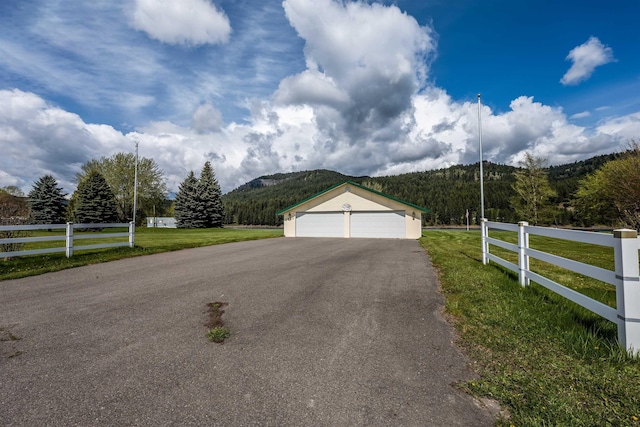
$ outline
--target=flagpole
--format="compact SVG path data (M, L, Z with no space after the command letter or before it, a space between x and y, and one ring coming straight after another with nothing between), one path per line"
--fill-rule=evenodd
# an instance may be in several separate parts
M133 207L132 220L135 228L136 221L137 199L138 174L138 146L139 142L136 138L135 143L135 157L134 180L134 194Z
M485 219L484 204L483 177L483 166L482 143L482 136L481 113L481 95L480 92L477 96L478 100L478 125L479 147L480 173L480 184L481 206L481 219Z
M478 124L479 146L480 168L480 186L481 208L481 223L482 249L482 257L484 265L488 264L488 257L487 228L485 227L486 223L484 208L483 172L482 142L481 108L481 94L478 92Z

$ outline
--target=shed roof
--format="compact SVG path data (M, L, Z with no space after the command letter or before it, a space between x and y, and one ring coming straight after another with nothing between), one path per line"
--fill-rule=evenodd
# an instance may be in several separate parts
M384 197L405 205L421 211L427 213L430 211L417 205L416 205L386 194L372 189L352 181L343 181L324 190L311 196L310 196L295 204L285 208L277 212L276 211L276 215L282 215L288 211L305 203L311 200L327 193L341 186L346 185L351 185L361 189Z

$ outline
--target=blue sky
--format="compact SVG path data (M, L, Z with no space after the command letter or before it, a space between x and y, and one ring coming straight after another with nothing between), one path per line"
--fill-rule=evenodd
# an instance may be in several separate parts
M640 139L640 34L636 29L640 8L638 1L430 1L360 2L321 0L238 0L96 0L89 2L57 0L0 1L0 186L17 185L27 191L40 176L50 172L68 192L74 191L73 177L85 161L132 149L138 140L141 156L154 158L165 173L170 191L175 191L190 169L198 170L209 159L225 192L262 174L324 168L355 175L385 175L424 170L477 161L477 93L482 93L484 157L495 162L517 165L527 151L557 165L623 149L633 138Z

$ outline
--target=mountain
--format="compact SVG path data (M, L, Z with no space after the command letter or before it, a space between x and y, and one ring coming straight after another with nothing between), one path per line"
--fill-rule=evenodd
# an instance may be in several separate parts
M605 163L611 160L618 158L621 154L617 153L597 156L586 160L563 165L549 167L547 172L551 186L557 191L560 202L569 202L572 196L579 187L579 181L589 174L593 173Z
M314 170L289 173L280 173L257 178L222 196L225 212L225 223L229 224L264 225L281 225L283 219L276 216L276 212L286 207L294 204L335 184L348 180L361 183L367 177L355 177L328 170Z
M449 168L382 177L355 177L328 170L316 170L261 176L222 196L225 209L225 224L265 225L276 226L282 224L283 218L275 215L277 211L294 204L331 186L347 180L353 181L430 210L423 217L426 225L464 225L465 214L468 208L471 222L477 224L480 218L479 163L469 165L456 165ZM572 194L577 190L580 180L600 167L606 162L615 158L615 153L596 157L579 162L547 168L550 185L559 194L554 201L560 208L556 220L557 224L571 224L575 219L570 205ZM509 200L513 194L514 173L518 168L484 161L483 165L484 179L485 215L488 219L509 222L517 221Z

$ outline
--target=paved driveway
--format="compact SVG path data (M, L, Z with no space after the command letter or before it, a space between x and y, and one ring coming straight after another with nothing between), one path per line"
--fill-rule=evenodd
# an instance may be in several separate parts
M151 425L356 425L477 426L493 424L491 416L451 384L470 377L465 360L451 344L452 336L449 326L440 318L442 303L429 259L416 241L357 239L292 239L283 238L215 246L118 261L0 283L0 425ZM233 335L222 345L206 341L207 302L228 302L223 318Z

